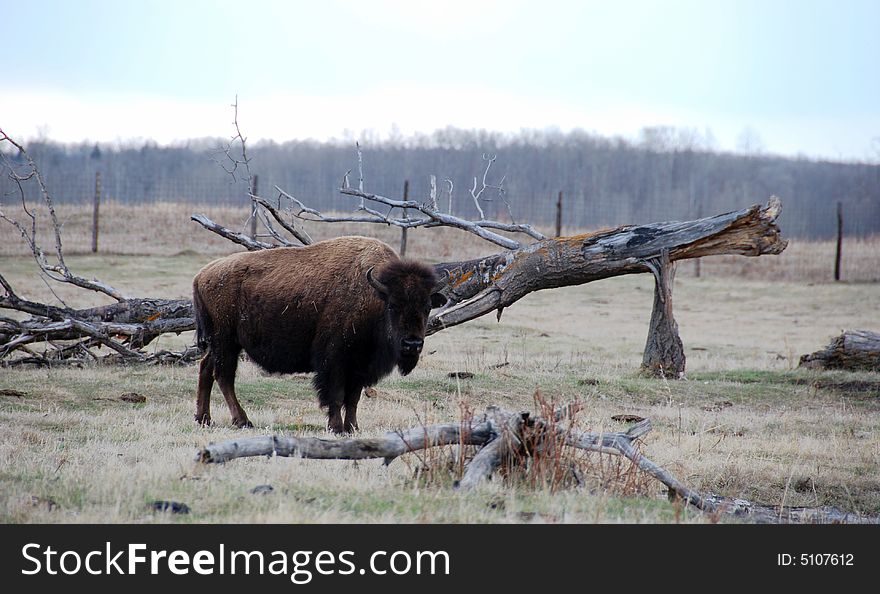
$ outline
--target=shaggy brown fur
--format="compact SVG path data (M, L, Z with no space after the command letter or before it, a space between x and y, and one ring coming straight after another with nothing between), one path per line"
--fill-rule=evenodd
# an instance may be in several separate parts
M322 407L328 408L328 426L334 433L357 429L356 411L362 388L374 385L396 366L406 375L418 364L433 296L439 285L434 269L419 263L401 260L387 244L366 237L343 237L300 248L283 248L235 254L209 263L193 279L193 298L199 346L207 351L200 366L196 421L210 424L210 393L215 378L229 406L236 427L252 426L236 397L233 384L239 356L242 348L252 360L269 372L287 373L315 371L314 383ZM340 412L345 409L344 423Z

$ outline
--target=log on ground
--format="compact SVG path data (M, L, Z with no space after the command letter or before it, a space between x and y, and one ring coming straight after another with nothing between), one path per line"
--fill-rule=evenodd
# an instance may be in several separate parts
M880 371L880 334L865 330L850 330L834 338L826 348L810 354L803 355L800 359L799 366L814 369L838 369L854 371Z

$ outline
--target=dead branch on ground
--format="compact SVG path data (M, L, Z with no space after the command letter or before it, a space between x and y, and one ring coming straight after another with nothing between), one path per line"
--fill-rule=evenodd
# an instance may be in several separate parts
M556 449L569 448L625 457L640 469L667 487L671 498L676 498L708 514L733 516L760 523L877 523L880 519L844 512L832 507L810 508L759 505L743 500L702 494L690 488L639 451L635 443L653 428L648 418L621 432L599 433L578 430L561 421L566 412L559 408L550 420L527 412L511 412L491 405L479 419L466 419L461 422L415 427L407 430L390 432L381 437L357 439L330 439L274 435L236 439L208 445L198 452L196 460L204 464L224 463L242 457L272 456L330 460L383 459L386 465L404 454L441 446L459 446L477 446L479 451L465 464L462 479L453 483L453 489L465 492L473 491L492 479L504 464L523 466L545 456L557 455Z
M0 308L20 312L31 317L22 319L0 316L0 359L10 363L9 355L15 352L23 353L24 357L10 361L14 365L30 364L43 365L90 360L153 362L192 361L193 353L186 351L176 354L167 352L147 353L141 349L160 335L171 332L178 333L193 328L191 303L187 300L176 300L126 297L121 291L97 279L87 279L73 273L65 261L60 223L55 210L53 198L36 164L22 145L0 130L0 143L9 143L24 161L24 165L15 165L0 152L6 174L17 189L17 197L27 223L22 223L0 204L0 219L17 230L33 255L41 274L51 281L66 283L111 297L116 303L85 309L74 309L59 299L60 306L37 302L20 297L6 278L0 273ZM25 183L36 183L51 226L54 240L54 263L50 260L41 246L38 231L36 207L27 203L24 188ZM93 350L108 347L113 353L99 358Z

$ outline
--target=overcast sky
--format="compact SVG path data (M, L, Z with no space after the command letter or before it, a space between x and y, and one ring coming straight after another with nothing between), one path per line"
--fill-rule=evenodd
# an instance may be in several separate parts
M635 139L644 126L676 126L711 132L718 150L737 150L745 140L769 153L838 159L880 160L880 0L597 1L363 0L359 1L1 0L4 56L0 70L0 128L24 140L41 136L63 141L112 141L150 138L163 143L198 137L230 135L231 103L238 95L240 123L249 140L344 137L370 128L385 136L395 127L405 134L450 126L508 131L553 126L566 131L574 128Z

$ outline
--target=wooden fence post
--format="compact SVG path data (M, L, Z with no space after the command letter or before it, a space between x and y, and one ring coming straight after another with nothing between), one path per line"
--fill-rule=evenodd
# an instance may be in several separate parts
M250 227L250 233L251 239L256 239L257 231L257 204L252 198L252 211L250 219L251 224ZM254 173L252 180L251 195L255 196L258 195L258 176Z
M563 192L559 190L556 206L556 237L561 237L562 219L562 212Z
M100 172L96 172L95 177L95 189L93 205L92 238L91 249L92 253L98 253L99 218L99 209L101 198L102 189L101 176Z
M405 256L406 252L407 244L407 233L408 229L405 227L403 227L401 233L401 241L399 254L401 258ZM409 181L405 179L404 186L403 199L404 201L408 200ZM403 218L406 219L408 218L407 210L405 207L403 210Z
M839 200L837 203L837 235L834 277L835 281L840 281L841 273L842 244L843 234L843 221L842 204Z
M694 258L694 270L696 278L700 278L701 274L701 258ZM696 215L698 219L703 218L703 211L702 204L701 202L696 211Z

